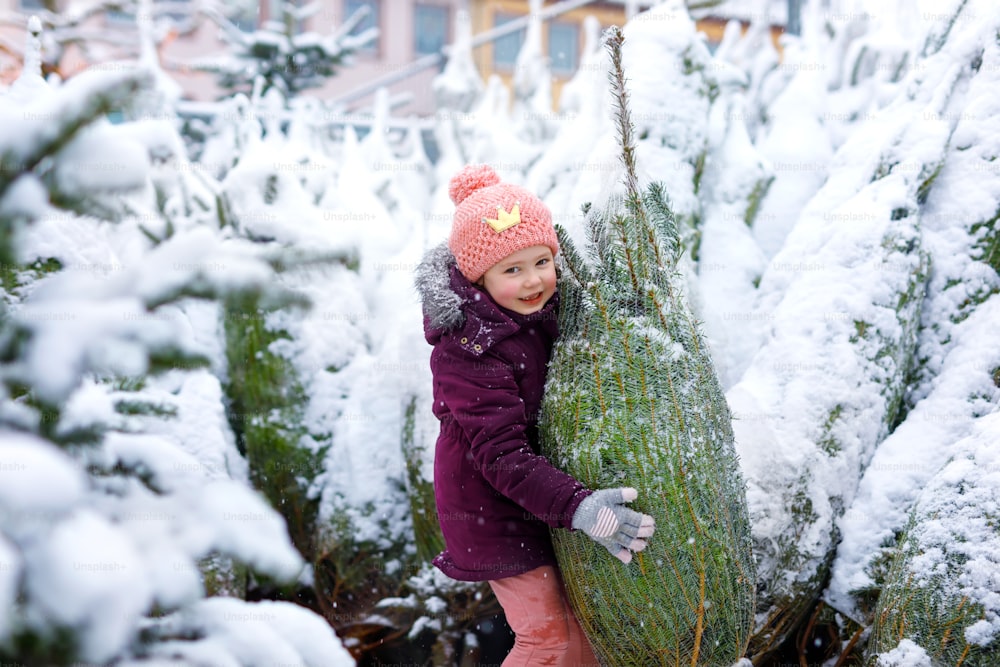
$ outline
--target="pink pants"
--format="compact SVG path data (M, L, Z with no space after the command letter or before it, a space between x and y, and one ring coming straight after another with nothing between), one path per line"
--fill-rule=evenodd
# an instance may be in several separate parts
M501 667L528 667L543 666L570 667L599 667L599 662L569 605L561 578L553 566L543 566L523 574L488 582L504 610L507 622L515 634L515 644Z

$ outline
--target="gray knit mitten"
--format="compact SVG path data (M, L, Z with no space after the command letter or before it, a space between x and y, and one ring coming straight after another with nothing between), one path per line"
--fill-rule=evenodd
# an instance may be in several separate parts
M583 532L607 549L624 563L629 563L633 557L630 551L640 552L648 545L643 538L647 538L653 534L655 525L653 517L624 507L623 503L635 500L639 496L635 488L626 487L595 491L581 502L573 516L572 527Z

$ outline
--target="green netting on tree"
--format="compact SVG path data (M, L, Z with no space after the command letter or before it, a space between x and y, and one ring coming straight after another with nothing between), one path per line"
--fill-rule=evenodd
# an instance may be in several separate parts
M743 656L753 625L755 576L745 490L733 444L730 413L704 339L680 290L675 265L680 249L676 225L661 187L653 184L640 195L635 178L634 153L619 60L621 35L613 29L608 41L616 67L620 133L626 176L626 196L612 198L603 210L588 212L588 262L584 262L561 229L560 237L566 268L562 280L561 336L553 352L540 423L544 453L590 488L633 486L640 491L634 508L656 517L656 532L645 551L626 567L581 532L555 531L554 544L573 607L602 660L611 665L730 665Z

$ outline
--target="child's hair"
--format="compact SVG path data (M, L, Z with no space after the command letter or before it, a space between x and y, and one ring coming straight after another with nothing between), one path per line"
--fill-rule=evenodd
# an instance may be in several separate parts
M451 233L448 244L462 274L471 282L477 282L488 269L512 253L537 245L544 245L550 248L554 256L558 254L559 246L549 209L539 198L519 186L503 183L493 169L487 165L468 165L449 181L449 194L456 207Z

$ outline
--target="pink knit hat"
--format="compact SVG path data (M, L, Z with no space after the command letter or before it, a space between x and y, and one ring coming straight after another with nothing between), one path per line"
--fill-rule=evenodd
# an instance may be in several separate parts
M491 267L509 255L535 245L547 245L555 256L559 250L558 240L551 219L551 213L539 198L519 186L501 183L498 175L487 165L468 165L461 170L449 181L449 194L456 207L449 243L459 269L470 282L475 282Z

